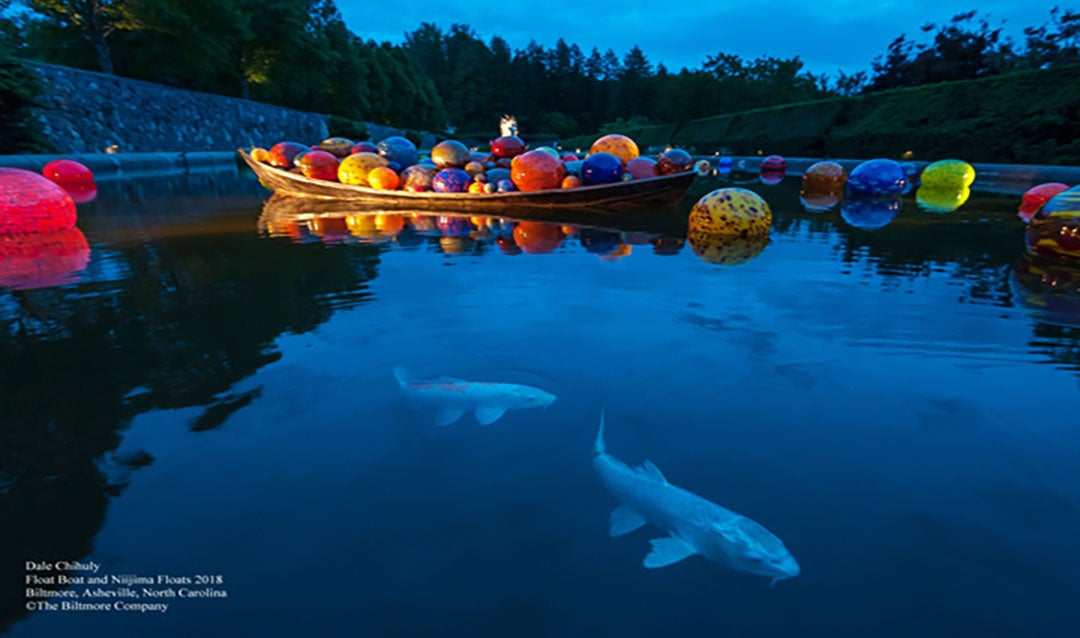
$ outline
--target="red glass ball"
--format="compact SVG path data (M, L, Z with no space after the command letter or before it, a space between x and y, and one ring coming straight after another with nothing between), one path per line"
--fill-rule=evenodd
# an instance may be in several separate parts
M65 190L43 176L26 170L11 168L0 168L0 234L47 232L69 229L75 225L76 215L75 203Z
M88 167L76 161L64 159L52 161L46 164L42 172L44 177L61 186L74 185L84 185L93 184L94 180L93 174Z

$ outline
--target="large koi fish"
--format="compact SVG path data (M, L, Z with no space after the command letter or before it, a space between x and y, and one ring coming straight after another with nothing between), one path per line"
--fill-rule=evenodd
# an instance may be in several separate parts
M772 577L771 585L780 580L795 577L800 573L799 565L780 540L762 526L752 520L669 483L657 467L647 460L640 467L631 467L607 453L603 438L604 416L602 411L595 447L594 466L606 488L622 503L610 516L610 536L617 537L629 533L648 523L665 531L668 535L650 540L652 549L642 562L646 568L657 568L673 564L698 553L708 560L742 571Z

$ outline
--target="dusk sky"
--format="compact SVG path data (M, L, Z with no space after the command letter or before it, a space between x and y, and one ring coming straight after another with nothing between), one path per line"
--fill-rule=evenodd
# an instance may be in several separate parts
M970 0L820 0L814 1L774 0L768 3L719 1L634 3L623 0L554 3L522 2L447 2L373 3L356 0L337 0L349 28L365 39L398 43L422 22L433 22L445 30L453 23L469 24L486 43L494 35L501 35L515 49L523 48L531 39L548 48L560 38L579 45L587 55L594 45L602 51L611 48L621 57L637 43L653 64L662 62L672 71L699 66L706 56L722 51L753 59L764 54L786 58L799 55L811 72L834 74L839 68L849 73L869 69L873 58L885 52L888 44L900 34L922 39L919 27L928 22L940 24L958 13L977 8L995 24L1005 21L1006 33L1015 39L1022 39L1022 28L1047 22L1050 9L1061 2Z

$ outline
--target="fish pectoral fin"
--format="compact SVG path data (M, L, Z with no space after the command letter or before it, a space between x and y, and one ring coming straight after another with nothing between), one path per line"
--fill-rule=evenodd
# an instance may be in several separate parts
M436 426L447 426L457 421L463 415L464 411L460 409L446 407L442 407L437 410L434 417Z
M671 565L697 553L696 549L681 539L670 536L650 540L653 549L645 558L643 563L646 568L656 568Z
M475 410L475 416L478 422L482 425L489 425L500 419L506 412L508 408L502 407L488 406L486 407L480 407Z
M626 505L621 505L611 512L609 535L612 537L618 537L634 531L644 525L646 522L642 516Z

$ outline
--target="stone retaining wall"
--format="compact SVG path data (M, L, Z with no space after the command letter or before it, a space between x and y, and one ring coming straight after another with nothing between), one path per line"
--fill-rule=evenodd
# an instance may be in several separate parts
M312 144L327 138L327 116L240 99L174 88L137 80L32 61L27 64L39 74L46 88L40 98L39 119L44 137L61 153L100 153L114 144L122 152L182 152L233 151L239 147L264 146L286 140ZM368 124L373 140L404 133L396 129Z

